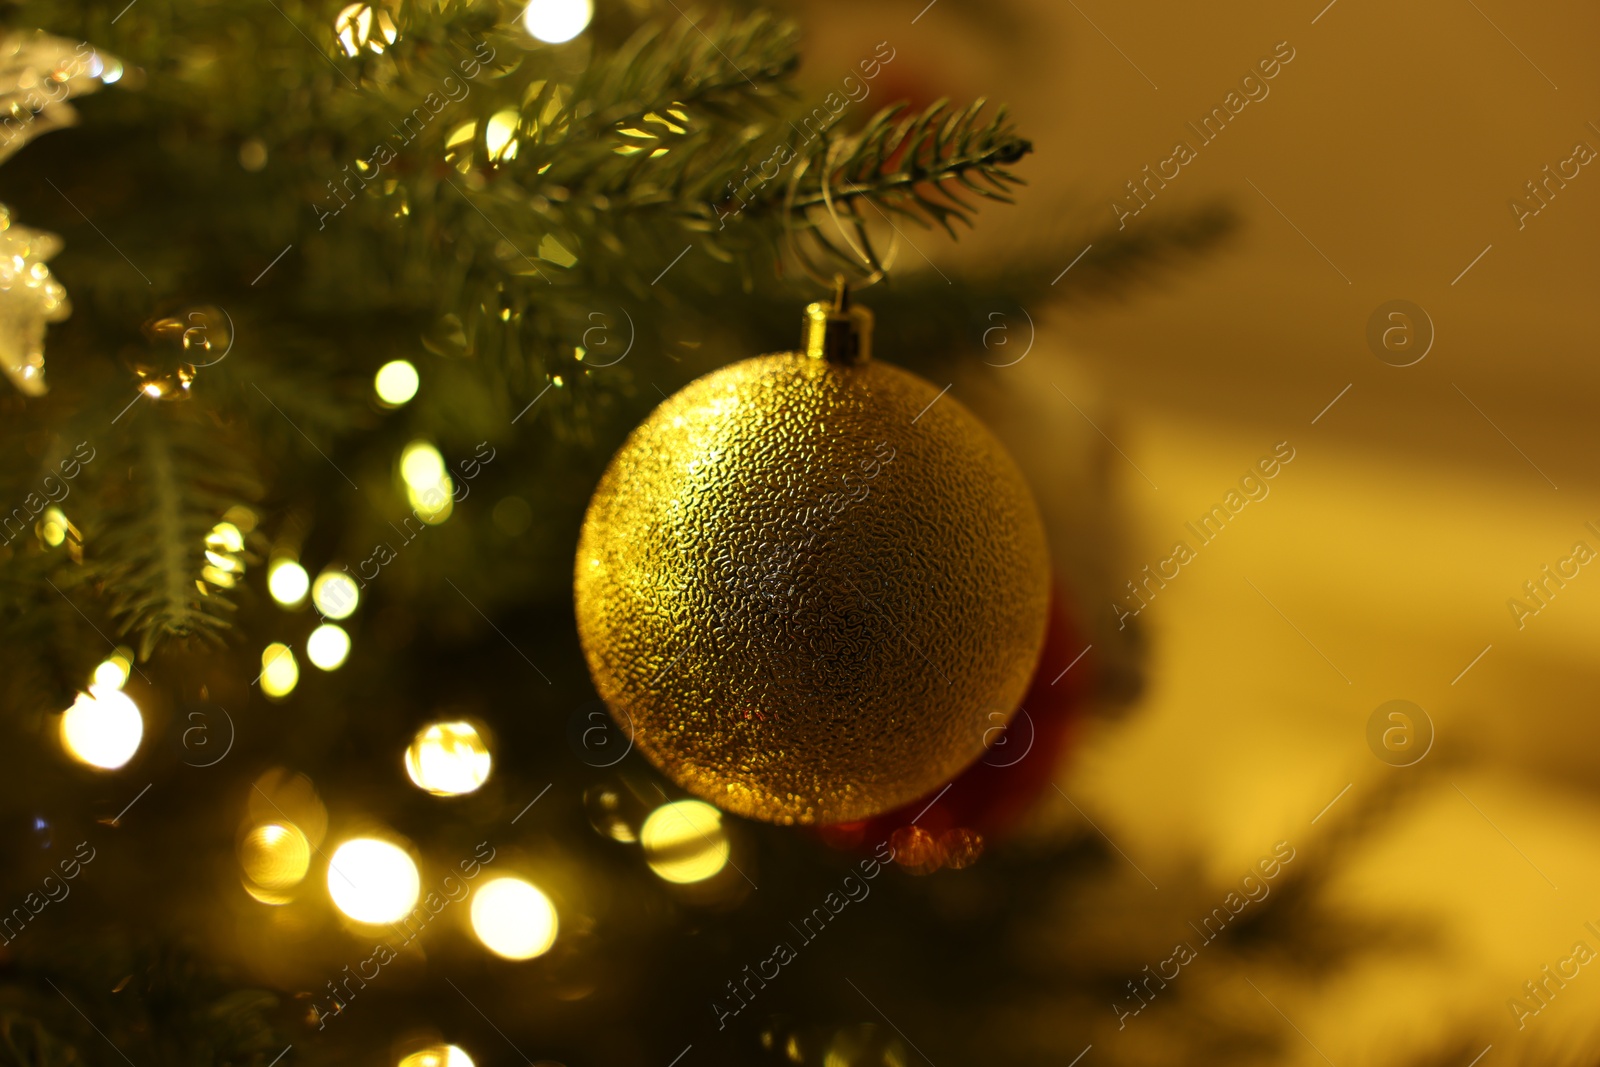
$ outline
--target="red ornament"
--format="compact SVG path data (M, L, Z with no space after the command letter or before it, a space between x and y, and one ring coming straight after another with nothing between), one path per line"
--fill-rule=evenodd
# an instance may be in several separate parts
M983 849L983 838L1003 833L1013 827L1049 787L1082 715L1084 700L1093 688L1095 664L1084 639L1067 615L1059 586L1052 600L1044 646L1030 687L1008 725L996 727L996 735L983 755L943 787L901 807L868 820L822 827L816 831L825 842L839 849L874 848L882 841L916 843L907 859L911 873L928 873L942 865L961 868L974 862ZM925 854L935 842L937 855Z

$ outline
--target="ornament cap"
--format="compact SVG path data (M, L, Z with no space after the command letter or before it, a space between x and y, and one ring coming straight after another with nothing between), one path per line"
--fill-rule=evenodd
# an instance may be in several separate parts
M808 357L842 365L852 365L864 362L870 358L873 323L873 315L868 308L852 304L848 284L843 275L836 275L832 300L813 302L806 307L803 331L803 350Z

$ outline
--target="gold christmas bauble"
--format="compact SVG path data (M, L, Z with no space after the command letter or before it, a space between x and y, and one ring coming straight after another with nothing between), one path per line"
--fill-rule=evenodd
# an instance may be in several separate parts
M1017 467L994 436L956 399L913 373L867 358L869 316L840 297L809 308L808 351L761 356L722 368L693 382L664 402L630 435L601 479L583 523L576 560L575 595L578 631L598 692L646 756L683 788L736 814L779 823L835 823L865 818L908 802L950 778L979 756L1013 714L1031 679L1042 644L1050 593L1048 551L1036 505Z

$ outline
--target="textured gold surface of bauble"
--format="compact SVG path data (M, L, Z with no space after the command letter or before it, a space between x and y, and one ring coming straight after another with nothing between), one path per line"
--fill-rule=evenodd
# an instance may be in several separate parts
M645 755L684 788L736 814L781 823L832 823L869 817L927 793L979 756L1011 716L1030 681L1043 640L1050 593L1050 571L1043 529L1034 501L1014 463L991 433L954 398L915 374L875 360L845 367L787 352L738 362L696 380L664 402L629 436L600 481L585 519L574 563L578 630L598 691Z

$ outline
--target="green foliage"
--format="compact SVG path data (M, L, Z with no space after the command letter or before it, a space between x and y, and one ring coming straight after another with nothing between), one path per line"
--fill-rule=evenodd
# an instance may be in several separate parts
M129 64L123 82L76 101L82 125L31 144L0 173L0 195L25 221L63 233L68 246L55 265L80 310L48 336L50 395L33 430L76 419L108 456L73 505L86 520L86 575L64 575L90 618L132 635L147 656L164 637L218 638L230 625L229 596L199 584L204 532L234 503L305 511L323 488L386 482L395 445L365 395L375 366L396 356L418 362L430 387L389 424L455 449L483 440L579 450L584 466L678 376L680 342L707 329L727 342L764 332L763 305L795 301L794 264L817 276L882 270L878 249L906 220L954 233L982 200L1007 201L1018 180L1010 168L1030 150L1000 111L941 103L915 114L891 105L853 131L836 122L802 139L793 85L800 54L794 25L765 12L629 21L615 12L571 46L536 47L493 4L434 1L399 6L391 42L376 22L367 43L335 37L334 5L302 0L240 5L209 0L142 0L122 18L87 0L14 3L10 20L91 42ZM119 420L135 385L122 366L139 355L139 325L164 307L201 300L226 307L238 326L238 351L219 366L201 369L186 413L143 402ZM359 546L397 516L390 500L367 489L346 515L321 515ZM636 354L614 366L601 357L626 345ZM775 145L789 161L771 174ZM1160 238L1131 260L1162 251ZM6 424L0 443L20 444Z
M877 113L859 134L836 139L824 138L801 158L782 205L834 261L854 268L863 262L875 273L884 272L884 263L873 247L871 230L881 222L898 232L889 212L929 229L939 226L954 240L954 221L970 225L977 206L961 194L1011 204L1008 188L1022 182L1006 169L1031 151L1032 145L1014 134L1003 107L980 123L986 102L980 99L965 108L952 111L948 101L940 100L919 114L908 114L903 104L892 106ZM851 249L842 251L827 232L835 227Z
M395 8L395 36L345 52L333 27L344 0L21 0L0 7L7 22L89 41L129 65L122 82L74 101L80 124L38 139L0 167L0 196L21 223L60 233L67 247L52 263L76 309L47 335L48 396L26 401L0 384L0 508L25 499L79 440L97 451L60 505L83 533L81 560L28 534L0 548L0 774L18 785L0 795L1 909L34 894L61 848L88 839L106 854L6 947L0 997L0 1064L268 1065L292 1039L287 1065L383 1061L405 1023L541 1033L567 1062L657 1063L656 1032L677 1027L772 928L837 885L840 860L767 829L761 893L714 938L689 939L685 907L588 830L580 800L600 774L566 755L568 712L593 700L568 618L574 531L601 464L644 411L694 376L737 357L792 344L807 271L872 276L897 226L956 231L983 201L1008 201L1029 143L983 103L844 115L808 137L797 98L798 34L768 12L708 17L666 6L605 4L592 31L566 47L535 46L513 24L514 6L486 0L409 0ZM458 930L384 975L325 1036L306 1023L305 1000L371 950L309 901L327 858L319 853L301 899L267 914L240 889L234 847L250 783L272 765L306 772L344 829L355 812L405 829L434 864L487 835L573 873L558 952L514 972L461 963ZM998 304L1114 290L1154 263L1210 246L1228 220L1216 212L1129 234L1105 234L1057 290L1050 264L1023 264L957 285L907 272L872 290L881 328L905 353L940 359ZM269 705L251 682L269 640L302 650L312 613L280 611L267 599L259 563L270 549L298 553L310 569L367 560L390 543L398 549L348 622L358 653L336 674L307 673L294 699ZM148 718L136 775L97 775L55 759L54 719L112 644L127 640L145 661L129 686ZM477 796L440 802L402 783L397 755L422 717L459 704L496 709L496 778ZM141 398L133 367L150 361L145 322L197 304L227 308L234 344L226 360L199 368L188 400ZM448 523L418 533L394 467L413 439L435 442L453 469L483 441L495 450ZM244 582L230 590L205 579L207 531L239 504L261 516ZM902 960L904 988L959 924L923 880L904 880L880 916L915 915L924 951ZM373 371L400 357L419 367L423 390L398 411L372 400ZM998 913L1037 867L995 864L977 901ZM121 951L135 929L157 944L200 942L195 960ZM814 957L834 987L857 941L843 933ZM451 963L463 989L421 977L427 963ZM216 728L215 749L188 748L199 721ZM1059 862L1080 874L1090 847L1079 841ZM512 834L510 818L554 786Z
M102 508L89 532L99 549L93 557L93 573L103 587L121 633L135 635L141 658L147 659L159 640L170 637L219 641L234 605L227 593L201 576L207 562L205 537L230 507L257 499L261 490L252 467L237 450L241 443L198 421L190 410L143 413L130 435L126 454L110 457L111 467L126 476L106 484L97 501Z
M0 1067L80 1067L85 1064L138 1063L180 1064L197 1067L265 1067L289 1042L280 1038L281 1017L278 998L260 989L227 989L188 952L147 948L128 953L119 949L86 954L87 945L69 936L71 960L36 969L38 988L7 988L0 1011ZM100 985L109 966L124 969L109 989Z

